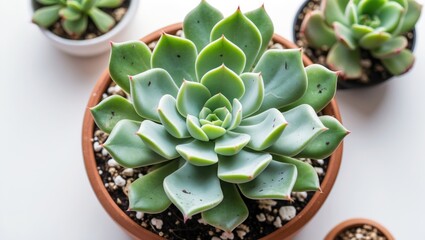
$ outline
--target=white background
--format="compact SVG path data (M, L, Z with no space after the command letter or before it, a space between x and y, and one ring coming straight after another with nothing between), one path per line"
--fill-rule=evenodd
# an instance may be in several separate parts
M83 59L69 56L53 48L47 41L36 26L30 23L31 18L29 1L2 1L0 13L0 239L128 239L125 233L115 224L98 203L85 174L81 150L81 131L84 108L95 82L107 65L108 53L93 58ZM329 197L319 212L295 239L310 240L322 239L330 229L343 220L354 217L363 217L376 220L384 225L399 239L419 239L425 236L424 220L425 208L425 161L424 157L425 111L425 45L423 39L425 20L423 15L417 26L416 64L409 73L370 89L338 92L337 97L345 125L353 133L346 138L344 156L337 181ZM153 1L141 0L138 16L134 20L124 34L127 39L137 39L159 28L182 20L187 12L197 4L199 0L157 0ZM212 4L228 15L232 13L240 2L243 12L253 9L264 3L274 22L277 33L292 39L292 21L301 1L241 0L210 0Z

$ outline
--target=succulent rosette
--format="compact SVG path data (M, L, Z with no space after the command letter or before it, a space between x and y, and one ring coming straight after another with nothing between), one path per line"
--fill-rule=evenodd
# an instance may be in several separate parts
M133 182L129 190L130 209L147 213L159 213L168 208L172 202L183 214L185 219L202 212L202 218L209 224L230 232L247 218L248 212L240 193L251 199L290 199L292 191L314 191L320 188L318 176L312 166L298 159L299 157L321 159L328 157L337 147L348 132L334 117L317 115L331 100L335 94L337 74L319 65L303 66L302 53L299 49L266 50L273 34L273 25L263 7L244 14L239 9L232 15L224 19L221 13L203 0L199 5L186 16L183 27L185 37L163 34L152 52L143 42L137 41L112 44L109 70L111 77L128 95L128 99L120 96L112 96L105 99L91 110L95 121L100 129L110 134L104 146L117 162L126 167L152 166L152 171Z
M48 28L61 19L61 24L64 30L73 38L77 38L87 30L89 19L90 18L100 32L105 33L109 31L115 24L115 19L103 11L102 8L115 8L120 6L123 2L123 0L35 0L44 6L35 11L33 17L32 21L41 27Z
M393 75L401 75L410 69L413 65L414 61L414 57L411 50L407 49L408 41L404 35L413 29L420 16L422 6L413 0L323 0L321 4L321 9L313 11L304 19L300 33L310 47L321 49L330 49L326 59L327 65L334 70L340 70L347 79L356 79L360 78L362 74L361 59L361 48L370 52L372 56L380 60L386 69Z

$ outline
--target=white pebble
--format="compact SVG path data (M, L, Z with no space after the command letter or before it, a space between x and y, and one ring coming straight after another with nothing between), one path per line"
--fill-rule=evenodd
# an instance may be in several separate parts
M160 219L152 218L151 220L151 224L153 225L158 229L162 229L163 223L164 222Z
M320 159L315 161L320 165L323 165L324 164L324 160Z
M222 240L219 238L214 236L214 237L211 238L211 240Z
M302 202L305 201L306 197L307 199L307 192L297 192L296 194L296 198L300 201Z
M318 175L323 175L324 173L324 172L323 168L318 167L314 167L315 170Z
M144 217L144 213L142 212L136 212L136 218L138 219L142 219Z
M102 96L103 99L107 98L109 96L105 93L103 93Z
M93 144L93 148L95 152L98 152L102 150L102 148L100 144L98 143L100 142L94 142Z
M203 218L199 218L201 219L198 219L198 223L205 225L207 225L207 224Z
M130 177L133 176L134 172L135 171L131 168L126 168L128 169L124 169L122 172L123 175L126 176Z
M157 42L151 42L148 46L150 49L154 49L156 46Z
M273 223L273 225L277 228L283 227L282 226L282 222L280 217L278 215Z
M265 215L263 213L259 213L261 214L256 215L257 220L260 222L264 222L266 219Z
M108 154L109 154L105 148L103 148L101 152L103 156L108 156Z
M114 87L110 87L107 89L107 93L111 95L114 94L115 90L115 88Z
M283 49L283 46L280 44L278 43L276 43L272 45L271 48L272 49Z
M124 179L119 175L114 179L114 183L118 186L122 187L126 185L126 183L125 179Z
M120 86L116 85L114 88L114 93L118 93L122 90Z
M223 232L220 237L221 239L226 240L228 239L233 240L234 238L234 234L230 232Z
M288 221L295 217L296 215L296 211L295 207L291 206L284 206L279 209L279 214L282 220Z
M240 239L244 239L244 237L247 233L246 232L242 230L239 230L235 232L237 233L237 234Z
M109 159L107 163L109 167L114 167L118 166L118 164L114 159L110 159L110 161Z

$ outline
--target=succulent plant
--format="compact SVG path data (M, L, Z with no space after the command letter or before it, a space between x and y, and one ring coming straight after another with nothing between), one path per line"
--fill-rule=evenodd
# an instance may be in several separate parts
M373 57L379 59L387 70L394 75L401 75L410 69L414 62L414 56L410 50L406 49L408 42L404 34L412 30L420 16L422 6L414 0L325 0L321 2L321 9L310 12L303 21L300 33L310 47L325 49L330 49L326 61L328 66L333 69L342 71L343 76L349 79L358 78L362 75L361 58L361 49L369 51Z
M86 31L88 24L90 18L100 32L105 33L109 31L115 24L114 18L100 9L101 8L116 8L122 4L123 0L35 0L42 5L48 5L37 9L34 13L32 21L41 27L48 28L61 19L61 24L66 33L70 35L73 38L77 38L80 36Z
M100 129L110 134L103 146L118 163L126 167L154 166L150 172L134 181L129 190L130 210L152 213L162 212L173 203L183 214L185 220L195 214L202 213L202 218L209 224L230 232L247 218L248 210L239 192L249 199L290 199L292 191L314 191L320 189L318 177L312 166L297 158L325 158L333 152L348 132L334 117L317 115L331 100L335 94L337 74L319 65L303 66L301 49L266 50L273 34L273 25L263 7L244 14L239 9L232 15L224 19L221 13L206 2L202 2L186 16L183 26L184 38L163 33L152 52L143 42L135 41L112 44L109 68L111 79L128 94L128 99L120 96L110 96L91 109L95 121Z

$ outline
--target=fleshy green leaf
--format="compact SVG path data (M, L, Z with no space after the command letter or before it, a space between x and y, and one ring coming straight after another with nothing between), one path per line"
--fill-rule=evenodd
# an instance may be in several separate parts
M187 14L184 20L183 25L183 29L185 37L190 40L196 45L198 52L200 52L204 47L210 43L210 34L212 29L216 23L223 19L223 16L221 12L203 0L199 5Z
M257 56L256 62L259 60L260 56L264 53L268 46L273 36L274 30L273 22L272 21L270 17L267 13L264 7L264 5L261 6L261 7L246 13L245 12L245 16L253 22L256 26L260 32L262 39L262 44L258 53Z
M88 13L90 17L93 21L97 28L99 30L103 33L105 33L112 29L113 26L114 28L115 22L115 21L113 17L96 7L93 7Z
M222 136L226 133L226 129L220 126L216 126L211 124L206 124L201 127L201 128L211 141L212 140L216 139Z
M395 2L389 2L386 4L377 11L377 15L381 22L380 28L381 26L386 32L390 32L394 30L397 27L401 17L404 11L404 8L399 4Z
M323 2L322 6L322 10L324 14L325 18L325 19L329 25L333 25L334 22L338 22L343 24L348 25L348 20L345 16L345 11L346 7L349 2L349 0L327 0Z
M313 64L305 68L307 74L308 82L308 87L306 92L302 98L280 110L286 111L295 107L303 104L307 104L313 107L316 112L318 112L328 105L328 104L332 99L335 96L338 76L336 72L331 71L324 67L317 64Z
M184 80L195 81L197 80L195 70L195 63L197 56L197 52L196 47L190 40L174 36L167 34L163 34L157 44L152 54L151 63L152 67L156 67L165 69L172 77L178 86L180 86Z
M48 5L57 4L61 3L61 0L36 0L37 2L44 5Z
M175 138L167 132L164 126L161 125L148 120L142 122L140 127L137 133L141 138L145 144L147 146L158 154L165 158L171 160L180 156L176 150L176 146L182 143L182 140Z
M268 166L258 177L251 181L246 183L239 184L240 191L248 198L253 199L270 199L289 200L291 195L292 190L297 178L297 170L295 166L291 164L282 163L275 161L271 161Z
M198 118L195 117L191 115L187 115L186 121L186 125L189 133L192 137L201 141L207 142L209 139L205 132L201 129L201 126L199 121Z
M195 166L189 163L187 163L182 167L164 179L164 188L168 197L177 208L183 213L185 222L188 217L189 217L195 214L206 211L218 205L223 199L223 194L220 186L220 182L216 175L217 169L216 165L200 167Z
M128 76L133 76L145 71L151 68L150 61L151 56L151 52L148 46L144 43L140 41L128 41L130 42L116 43L111 43L111 54L109 62L109 69L110 75L114 82L118 85L125 91L130 94L130 84Z
M129 201L129 209L132 211L140 211L146 213L153 214L162 212L166 210L171 204L171 202L168 198L164 190L163 186L163 182L166 177L171 174L178 169L179 161L175 160L139 178L133 182L130 186L128 195Z
M92 8L96 4L97 0L79 0L80 4L81 2L82 11L86 11Z
M186 121L179 113L176 107L176 102L175 98L167 94L162 97L159 102L158 107L158 113L160 120L162 124L171 135L177 138L186 138L190 136L188 131L186 127Z
M312 107L306 104L304 104L283 113L283 115L288 122L288 125L285 130L276 141L268 150L269 152L285 156L294 156L302 151L307 145L311 141L316 137L327 129L322 123L316 114L316 113Z
M117 123L121 120L125 119L137 121L141 121L144 119L138 115L135 110L131 102L124 98L118 95L113 95L103 100L99 104L94 107L90 109L95 122L98 127L103 131L107 133L110 133Z
M242 114L243 109L241 103L236 99L233 100L232 113L232 117L230 125L228 128L228 130L232 130L239 126L242 120L243 115Z
M219 108L224 107L229 110L233 109L232 108L231 104L229 101L223 94L219 93L218 93L206 101L204 106L210 110L211 113L211 109L214 110Z
M164 95L169 94L173 96L177 96L178 88L169 74L165 70L157 68L154 68L141 73L134 76L130 77L130 83L131 95L134 105L136 112L141 116L148 119L158 122L160 121L158 111L158 105L160 100Z
M144 143L140 137L136 135L140 125L140 122L137 122L129 120L122 120L117 123L106 142L105 141L104 147L117 162L121 165L130 168L138 167L161 163L168 160L164 158L157 154L144 144Z
M82 16L82 13L79 11L75 10L71 8L62 8L59 12L59 16L63 18L64 19L71 20L69 21L74 21L78 19Z
M177 97L177 103L176 105L179 112L184 118L189 114L193 116L198 116L203 107L205 103L211 96L210 91L202 84L196 82L184 81L179 90Z
M300 160L288 157L280 156L275 155L277 156L273 156L273 160L274 160L285 163L294 165L297 169L297 178L294 186L293 189L294 192L311 191L316 191L320 189L320 184L318 176L315 170L310 164L303 162Z
M272 159L271 155L267 153L254 152L242 150L238 154L231 156L220 156L220 160L218 166L218 176L221 180L232 183L245 183L251 181L257 177L268 165Z
M214 150L214 142L205 142L194 140L192 142L176 146L176 149L180 155L190 163L197 166L206 166L214 164L218 162L218 158L217 154Z
M340 144L344 138L349 132L338 120L330 116L323 116L319 117L321 121L325 127L330 129L322 133L316 138L310 142L302 152L297 155L297 157L319 159L324 159L330 156Z
M259 111L263 111L270 108L280 108L290 104L303 96L307 88L307 77L302 60L302 52L298 49L287 49L285 50L269 50L262 56L254 70L254 72L261 73L263 79L265 90L265 94L262 105Z
M248 215L249 215L248 210L235 185L223 182L221 182L221 186L223 193L224 197L221 203L215 207L209 210L202 212L202 219L208 224L225 231L230 232L234 230L238 226L247 219Z
M224 64L208 72L202 77L201 82L203 85L207 87L211 94L214 95L219 93L223 94L226 98L231 100L235 98L239 98L245 93L245 88L242 79L234 72L228 68Z
M404 49L398 54L381 60L386 69L390 71L391 74L396 75L400 75L410 70L414 64L415 58L413 54L410 50L406 49Z
M407 47L408 42L405 36L397 36L393 38L392 38L383 44L378 48L377 49L372 51L373 56L377 58L385 58L393 56L399 53L404 49Z
M349 28L340 23L336 22L335 22L333 26L334 28L335 34L339 42L341 43L351 50L355 50L356 48L356 41L355 41L351 31Z
M359 43L362 48L369 49L375 49L379 47L386 42L391 39L391 34L381 31L375 31L365 35L360 39Z
M368 26L357 24L353 24L351 27L352 34L354 38L358 40L360 39L367 34L373 32L374 30L374 29Z
M254 62L260 49L262 44L262 40L261 33L253 23L238 9L235 13L228 17L222 20L215 25L211 32L211 41L218 39L224 35L228 39L239 47L245 53L246 59L246 63L244 71L247 71L251 69Z
M406 2L408 2L407 12L406 12L401 20L399 25L395 31L394 35L401 35L407 32L412 30L415 26L421 14L422 7L423 6L416 1L410 0Z
M199 54L196 61L196 71L199 80L203 77L205 73L222 65L226 65L230 69L237 74L240 74L243 70L245 66L246 58L244 52L237 46L231 42L223 36L216 40L205 47Z
M119 6L123 3L124 0L97 0L95 5L98 7L103 8L115 8Z
M73 38L77 38L85 32L87 28L88 24L88 17L85 15L82 16L82 17L77 20L73 21L69 20L65 20L62 22L62 26L63 28L66 32L68 34Z
M240 133L244 133L250 135L251 139L247 146L252 149L259 151L261 151L271 146L280 136L285 128L287 123L284 117L281 112L276 109L270 109L266 111L259 114L242 120L241 124L233 131Z
M251 115L257 111L261 106L263 101L264 95L264 85L261 73L244 73L240 76L242 80L245 87L245 92L243 96L239 100L243 107L243 114L242 114L245 118Z
M360 78L362 73L362 69L360 63L361 58L359 49L351 50L346 47L341 43L338 43L333 46L328 54L326 61L327 64L331 69L341 71L343 76L346 78Z
M326 23L323 15L319 10L315 10L310 13L308 13L304 20L300 30L301 34L305 37L307 41L309 46L316 48L321 48L326 47L330 48L336 41L335 34L332 28Z
M230 156L234 155L238 153L242 150L243 146L244 148L250 140L250 135L231 132L229 131L223 136L215 141L215 146L214 151L219 154L225 156Z
M388 0L360 0L358 4L358 10L359 14L367 14L372 15L376 13L377 9L379 9L386 4L387 4Z
M32 16L32 21L41 27L46 28L47 28L54 24L59 18L59 12L62 7L61 5L53 5L51 6L43 7L35 11L33 17Z
M357 24L359 20L359 17L357 12L357 8L356 4L352 1L350 1L347 5L346 9L345 10L345 15L348 19L349 24L351 25L353 24Z

